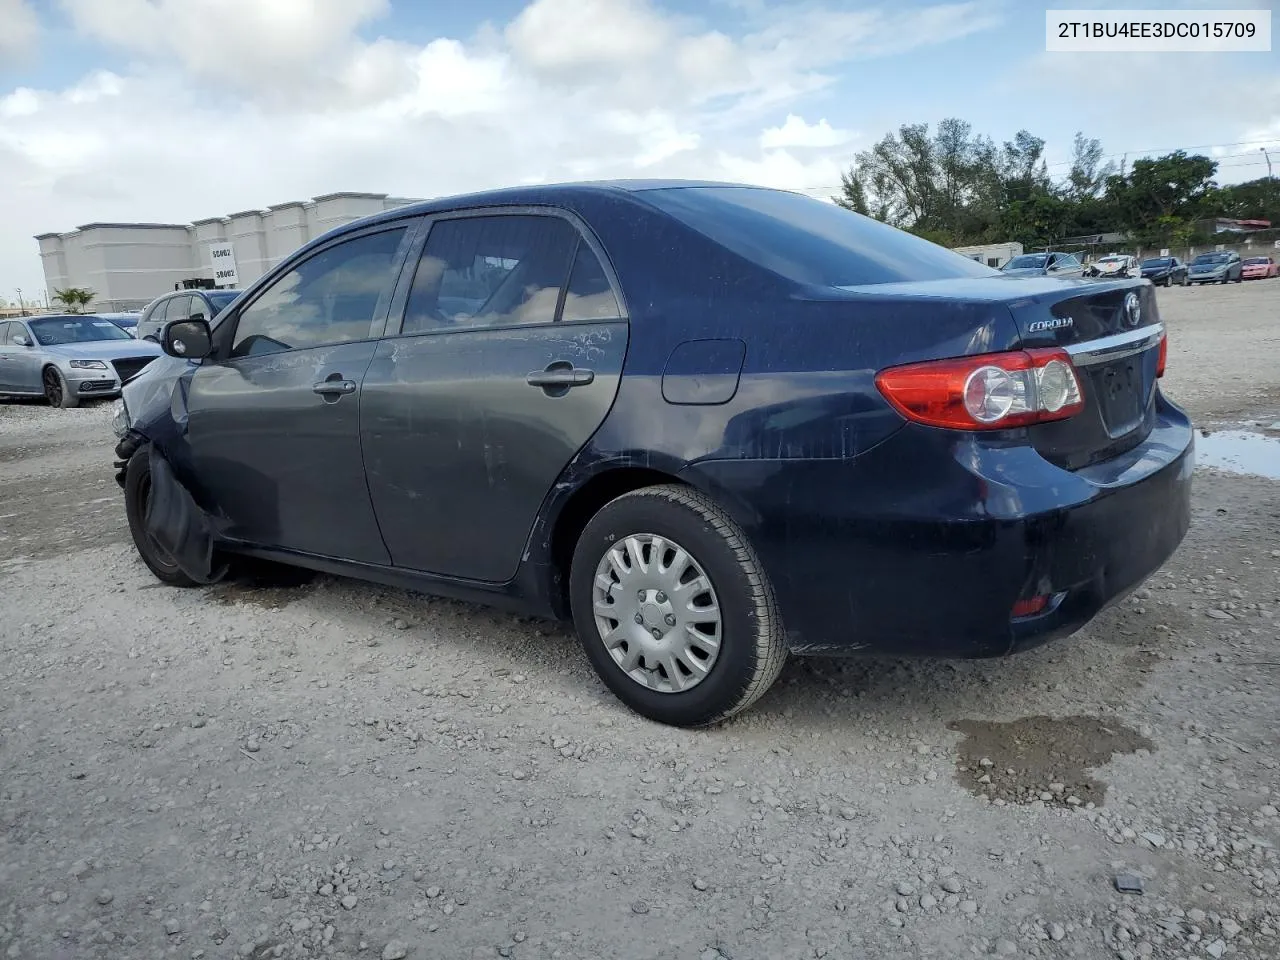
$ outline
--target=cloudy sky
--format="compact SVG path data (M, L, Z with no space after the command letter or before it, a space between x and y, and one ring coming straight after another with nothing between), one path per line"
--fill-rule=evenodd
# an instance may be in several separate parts
M1096 135L1116 158L1183 147L1221 157L1223 182L1266 175L1261 146L1273 147L1280 166L1280 54L1272 53L1128 55L1046 53L1043 0L427 0L0 0L0 299L44 291L34 234L105 220L180 222L347 189L426 197L513 183L629 176L703 177L747 181L829 196L853 153L903 123L960 116L1000 141L1024 127L1047 140L1052 174L1064 174L1074 131ZM1124 1L1124 8L1273 8L1277 0ZM1052 7L1101 6L1097 0L1073 0Z

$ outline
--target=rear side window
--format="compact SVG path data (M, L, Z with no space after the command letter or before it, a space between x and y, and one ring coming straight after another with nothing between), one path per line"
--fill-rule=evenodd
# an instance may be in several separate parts
M381 299L389 296L395 273L398 249L406 230L399 228L340 242L306 259L273 280L263 293L240 313L230 356L241 357L357 341L370 337Z
M639 196L729 250L794 282L831 287L993 276L998 272L962 255L836 205L789 192L747 187L683 187L646 190Z
M560 217L529 215L494 215L442 220L432 226L414 278L401 331L407 334L442 329L504 326L553 322L578 239L575 229Z
M619 318L621 314L618 302L599 259L589 245L584 242L579 242L566 293L562 313L562 321L602 320Z

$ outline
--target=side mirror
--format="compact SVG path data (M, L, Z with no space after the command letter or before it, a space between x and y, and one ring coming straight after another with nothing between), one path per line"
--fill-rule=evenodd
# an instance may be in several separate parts
M24 334L18 334L13 337L13 341L17 346L28 347L32 346L30 339Z
M198 360L207 357L212 351L211 333L208 323L201 318L167 322L163 329L160 340L161 348L166 354L183 359Z

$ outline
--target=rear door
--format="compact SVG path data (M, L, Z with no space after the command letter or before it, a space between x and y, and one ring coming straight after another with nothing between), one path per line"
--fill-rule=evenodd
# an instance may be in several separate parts
M400 221L336 239L279 271L216 328L214 353L192 377L188 398L188 437L199 495L221 520L223 535L253 544L366 563L385 564L390 560L378 529L366 485L359 431L362 382L384 323L395 282L412 238L412 227Z
M562 471L606 417L618 388L629 332L621 298L602 249L575 220L541 209L436 218L415 267L406 271L406 283L364 381L361 416L363 444L370 494L394 565L476 581L501 582L514 576L541 504Z
M20 321L11 321L9 327L7 353L4 378L10 385L9 389L26 394L39 394L43 392L42 378L45 355L40 344L36 341L31 331L25 323ZM24 337L29 345L23 346L16 343L15 338L20 336Z
M21 348L10 342L11 334L18 332L20 328L17 323L0 321L0 393L16 389L16 362L13 355Z

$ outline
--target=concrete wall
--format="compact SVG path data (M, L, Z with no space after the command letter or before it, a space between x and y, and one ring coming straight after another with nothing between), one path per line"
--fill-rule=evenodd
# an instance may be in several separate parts
M334 193L305 202L291 202L185 224L92 223L67 233L45 233L37 237L50 299L56 289L87 287L98 295L88 309L101 311L138 309L186 280L213 278L209 247L217 243L232 242L241 287L247 286L303 244L344 223L416 201L370 193Z

